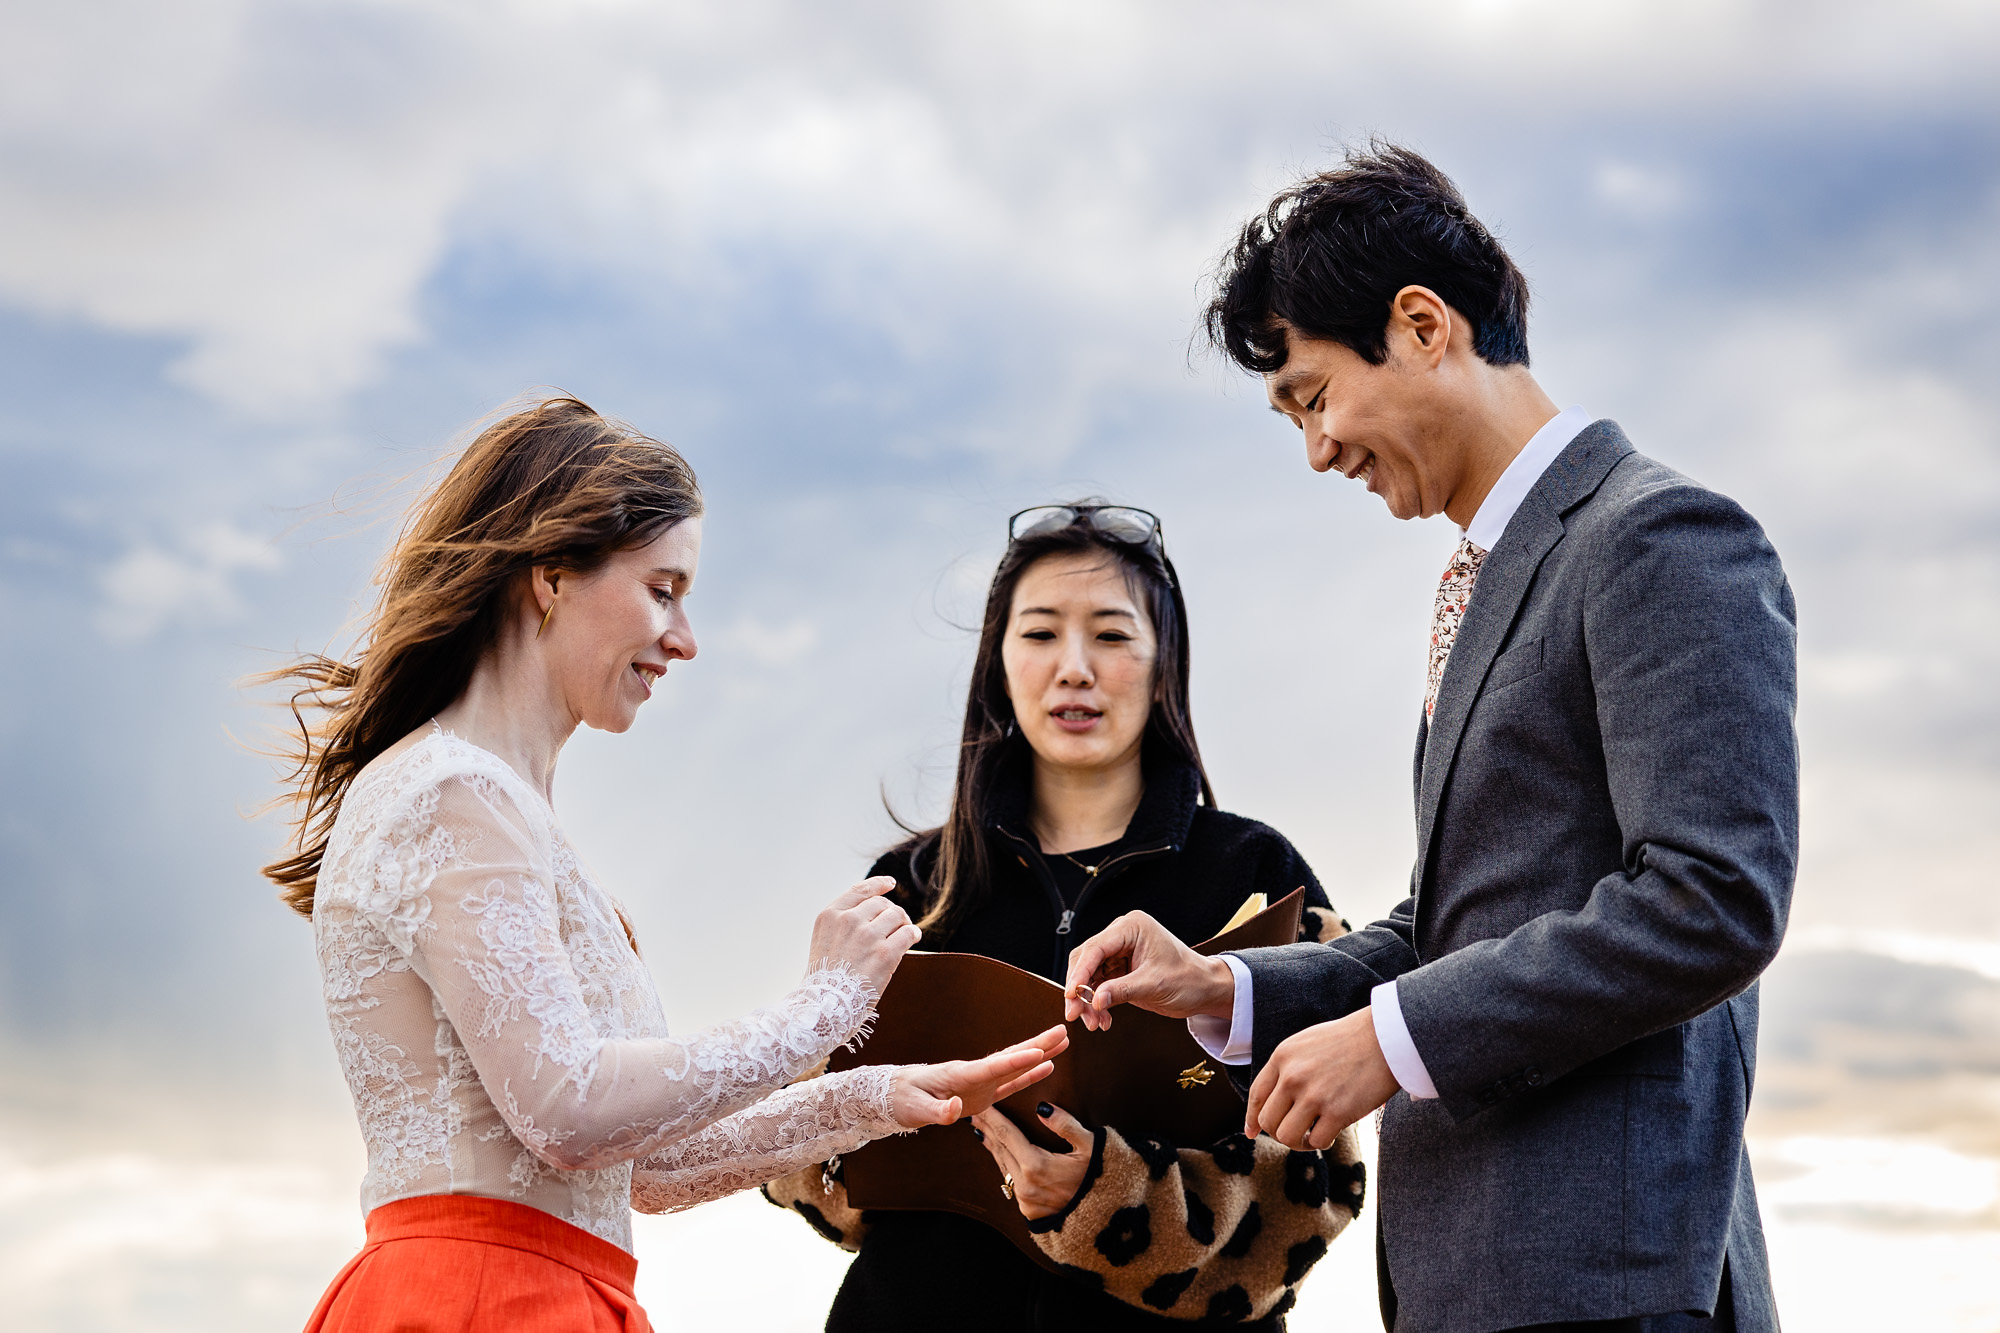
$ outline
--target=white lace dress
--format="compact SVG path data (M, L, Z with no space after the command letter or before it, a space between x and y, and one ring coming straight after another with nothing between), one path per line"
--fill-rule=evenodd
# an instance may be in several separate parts
M543 798L498 757L435 727L366 768L346 794L319 877L313 920L330 1026L369 1152L362 1210L405 1197L452 1192L521 1201L631 1250L630 1210L668 1212L730 1194L900 1130L890 1108L891 1067L877 1065L789 1085L864 1031L878 996L847 966L818 967L776 1005L686 1038L670 1038L651 976L630 947L616 904L583 870Z

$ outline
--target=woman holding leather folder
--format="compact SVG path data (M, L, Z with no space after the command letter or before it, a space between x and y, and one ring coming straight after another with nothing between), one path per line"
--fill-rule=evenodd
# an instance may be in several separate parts
M1127 911L1145 911L1191 944L1217 934L1258 896L1273 900L1304 886L1303 939L1328 938L1345 930L1300 854L1272 828L1217 810L1190 721L1188 635L1183 597L1156 517L1144 510L1085 502L1026 510L1011 519L1009 546L990 587L973 673L951 811L943 827L917 834L882 857L871 872L896 878L895 900L921 921L929 948L995 958L1061 984L1070 948ZM1350 1134L1323 1153L1292 1153L1268 1138L1177 1145L1082 1122L1047 1101L1036 1108L1046 1141L1066 1148L1048 1152L996 1107L973 1117L996 1166L995 1182L1027 1219L1040 1264L988 1225L950 1212L866 1211L849 1205L838 1161L775 1181L764 1192L846 1248L859 1250L827 1319L830 1333L893 1330L1155 1330L1207 1320L1279 1330L1301 1279L1362 1204L1363 1172Z
M295 685L292 791L299 812L291 854L266 869L291 907L312 919L331 1029L369 1152L362 1192L369 1242L327 1290L308 1328L329 1333L495 1328L527 1331L649 1327L632 1293L631 1211L673 1211L762 1183L810 1161L925 1124L948 1123L1044 1076L1067 1041L1060 1027L994 1057L924 1066L879 1065L792 1086L803 1072L864 1032L883 989L919 932L879 879L845 891L817 919L799 986L742 1021L674 1037L621 909L585 869L550 804L558 752L579 724L623 733L671 665L697 652L684 605L700 558L702 503L693 473L677 452L567 398L554 398L493 422L415 508L388 561L355 658L309 657L271 677Z

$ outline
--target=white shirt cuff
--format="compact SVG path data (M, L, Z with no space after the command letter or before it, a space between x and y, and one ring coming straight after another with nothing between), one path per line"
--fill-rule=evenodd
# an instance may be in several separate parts
M1395 981L1378 985L1371 993L1371 1013L1378 1044L1391 1071L1401 1087L1414 1099L1436 1099L1438 1093L1409 1033L1401 1010Z
M1221 957L1230 969L1234 979L1233 1015L1227 1020L1212 1016L1196 1016L1187 1020L1190 1034L1209 1055L1220 1063L1233 1066L1250 1064L1252 1056L1252 979L1248 969L1236 956L1225 954Z

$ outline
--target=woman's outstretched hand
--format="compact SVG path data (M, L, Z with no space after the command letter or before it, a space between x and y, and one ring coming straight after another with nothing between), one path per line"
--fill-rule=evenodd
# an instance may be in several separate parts
M892 1096L894 1116L905 1128L951 1123L966 1115L982 1113L992 1104L1043 1079L1053 1070L1052 1058L1067 1048L1069 1041L1065 1027L1058 1025L1023 1043L976 1060L907 1066L898 1069Z
M1042 1101L1036 1111L1046 1125L1071 1145L1067 1154L1048 1153L1029 1140L1006 1115L990 1107L971 1118L983 1144L1012 1185L1014 1198L1023 1216L1032 1221L1055 1214L1070 1204L1082 1183L1095 1147L1095 1135L1066 1111Z
M808 966L845 963L870 982L880 996L905 953L921 939L922 933L902 908L883 897L897 884L892 877L881 876L864 881L842 893L815 918Z

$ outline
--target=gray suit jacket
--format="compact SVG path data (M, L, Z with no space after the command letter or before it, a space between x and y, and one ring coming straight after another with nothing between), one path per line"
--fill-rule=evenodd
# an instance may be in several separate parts
M1579 434L1534 487L1483 564L1416 758L1418 852L1409 898L1387 919L1332 943L1242 952L1254 985L1254 1073L1290 1033L1362 1008L1375 984L1396 977L1404 1020L1441 1096L1420 1103L1399 1092L1384 1110L1378 1167L1385 1317L1397 1331L1480 1333L1532 1324L1713 1310L1727 1259L1738 1329L1752 1333L1778 1328L1743 1133L1754 1068L1758 978L1783 938L1798 849L1794 601L1776 551L1744 509L1635 451L1615 423L1600 420Z

